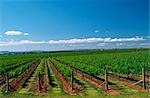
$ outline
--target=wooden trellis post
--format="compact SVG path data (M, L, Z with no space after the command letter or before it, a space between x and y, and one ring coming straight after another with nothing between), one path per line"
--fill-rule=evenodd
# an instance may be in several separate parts
M6 93L10 92L9 91L9 79L8 74L7 72L5 77L6 79Z
M73 73L73 69L71 69L71 88L73 91L73 80L74 76Z
M143 85L143 89L146 89L145 80L145 70L146 69L142 68L142 73Z
M105 71L105 89L108 90L108 76L106 68Z
M39 85L38 89L40 93L41 93L40 89L41 90L40 78L40 71L38 74L38 87Z

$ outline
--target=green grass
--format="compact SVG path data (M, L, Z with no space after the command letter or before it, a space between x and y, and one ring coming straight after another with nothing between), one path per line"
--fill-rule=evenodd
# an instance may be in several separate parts
M72 96L65 94L61 95L63 94L58 95L60 94L57 94L53 95L55 94L41 95L27 94L13 93L5 95L0 95L0 98L149 98L150 96L150 94L147 92L136 92L138 93L134 93L126 95L127 94L123 95L125 94L119 95L103 95L93 96L95 97L91 96L82 96L76 95L78 96Z
M33 88L36 76L36 72L34 72L30 78L26 81L26 86L21 88L18 92L19 93L24 93L22 94L27 93L32 93L30 90Z
M36 74L42 75L41 76L45 74L45 59L41 59L41 61L39 65L36 70Z
M106 95L106 93L99 89L98 89L94 86L89 84L89 83L82 79L76 76L74 76L75 80L73 80L83 86L84 90L83 88L82 96L91 97L99 96L102 95L100 96L104 95L102 96Z
M48 64L48 67L50 71L50 91L51 95L58 95L59 93L59 95L63 94L63 91L61 85L61 80L60 82L58 78L57 80L57 78L50 66L49 62Z

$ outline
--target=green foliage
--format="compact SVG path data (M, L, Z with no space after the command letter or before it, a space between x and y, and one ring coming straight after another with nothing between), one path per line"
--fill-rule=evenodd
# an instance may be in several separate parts
M69 77L71 74L69 69L63 66L63 65L53 59L57 59L63 61L68 65L70 66L70 65L87 73L94 76L99 74L103 74L104 73L104 69L107 69L114 72L126 74L132 73L133 74L141 74L141 69L144 67L146 71L150 71L150 66L149 53L150 53L149 49L128 49L126 50L93 50L79 51L61 52L57 52L49 54L50 53L26 54L22 54L4 55L0 55L0 75L4 75L4 73L8 72L10 73L10 77L15 77L22 73L31 66L34 61L41 58L50 56L54 62L58 70L64 74L64 76ZM41 63L40 64L41 67L38 70L41 75L44 74L44 67L45 59L42 59Z
M50 60L55 64L55 65L58 70L59 71L66 77L70 77L71 76L71 72L70 69L59 62L53 59Z
M32 66L34 62L37 62L37 60L33 60L35 61L32 61L21 66L16 68L15 70L10 70L9 73L9 78L14 78L18 76L24 72Z
M33 61L34 60L40 59L44 57L48 57L49 55L49 53L35 53L25 54L17 53L19 54L15 53L17 54L6 54L0 55L0 76L5 74L5 73L13 70L15 70L13 71L18 70L19 66L20 67L27 64L28 63ZM14 73L16 72L11 72ZM22 69L19 70L20 71ZM19 73L21 72L17 72Z
M96 53L84 55L79 55L79 53L74 55L68 56L66 53L66 56L56 56L52 58L63 61L68 65L70 65L87 73L94 76L95 75L96 75L104 73L104 69L106 69L114 72L126 74L132 73L133 74L140 74L141 72L142 67L146 67L145 68L146 71L150 71L149 51L150 50L143 49L139 50L134 50L136 51L128 50L114 50L114 52L106 51L101 53L96 51ZM81 54L83 54L82 51Z
M41 61L38 67L37 68L36 73L42 75L44 75L45 71L45 59L41 59Z

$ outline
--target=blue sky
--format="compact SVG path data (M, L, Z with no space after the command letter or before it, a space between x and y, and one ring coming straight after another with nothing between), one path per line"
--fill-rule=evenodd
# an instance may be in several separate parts
M80 49L115 48L146 47L150 47L148 42L149 38L148 23L148 0L0 0L0 50L18 51L33 50L59 50ZM76 39L73 43L71 39ZM91 38L95 38L91 42ZM105 38L110 38L109 41ZM126 38L125 41L122 39ZM130 39L133 38L133 40Z

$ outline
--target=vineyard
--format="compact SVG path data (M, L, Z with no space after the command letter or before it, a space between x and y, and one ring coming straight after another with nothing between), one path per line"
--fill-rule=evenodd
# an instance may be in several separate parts
M0 97L33 97L42 96L56 98L78 98L82 97L91 98L95 97L98 98L127 98L125 97L134 98L149 98L150 84L150 49L123 49L121 50L91 50L69 51L56 52L34 53L28 53L26 54L22 53L10 54L6 54L0 55Z

